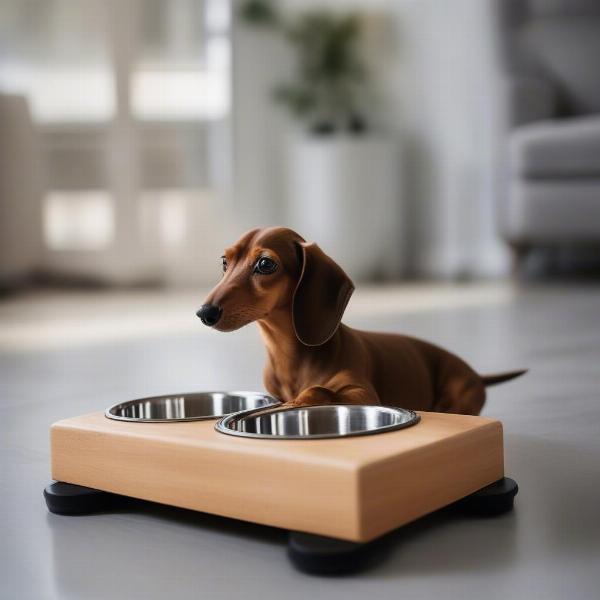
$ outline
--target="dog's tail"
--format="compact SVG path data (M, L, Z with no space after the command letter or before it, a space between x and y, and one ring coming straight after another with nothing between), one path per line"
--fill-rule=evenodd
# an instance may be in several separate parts
M523 370L518 370L502 373L486 375L482 375L481 378L485 387L490 386L502 383L511 380L520 376L526 373L529 369L521 369Z

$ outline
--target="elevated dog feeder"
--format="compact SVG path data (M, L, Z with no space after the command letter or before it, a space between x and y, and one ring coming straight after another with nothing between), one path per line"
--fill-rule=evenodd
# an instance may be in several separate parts
M57 422L51 428L52 477L57 481L46 488L45 495L49 511L60 514L81 514L113 508L128 497L229 517L290 530L289 554L295 566L312 573L338 573L358 569L367 559L375 539L424 515L458 502L467 510L483 514L497 514L511 509L518 486L504 477L502 425L497 421L481 417L409 411L384 407L342 406L278 409L268 396L242 392L217 395L211 394L188 395L189 401L164 402L182 397L160 397L116 405L105 414L98 412ZM242 406L253 410L224 417L215 427L214 416L227 408ZM200 420L211 413L214 420ZM228 404L230 395L239 399Z

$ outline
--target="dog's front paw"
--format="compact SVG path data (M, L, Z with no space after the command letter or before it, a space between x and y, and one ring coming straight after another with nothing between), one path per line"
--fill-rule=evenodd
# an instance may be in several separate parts
M327 388L320 386L313 386L305 390L294 399L284 404L285 407L296 408L323 405L329 405L335 403L336 399L336 394Z

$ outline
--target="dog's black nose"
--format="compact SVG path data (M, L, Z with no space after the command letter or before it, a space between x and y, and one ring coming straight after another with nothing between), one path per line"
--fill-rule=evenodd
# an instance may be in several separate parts
M222 309L215 305L209 304L205 304L197 311L197 315L205 325L210 326L214 326L218 322L220 318L222 313Z

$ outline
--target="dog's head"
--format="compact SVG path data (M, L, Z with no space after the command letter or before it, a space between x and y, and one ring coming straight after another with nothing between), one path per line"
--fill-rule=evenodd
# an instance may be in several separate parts
M231 331L257 320L267 320L275 309L290 310L295 334L303 344L311 346L321 345L331 338L337 329L348 301L354 289L352 282L342 269L314 243L306 243L302 237L290 229L278 227L251 230L226 250L223 256L223 276L221 280L208 296L197 314L203 323L221 331Z

